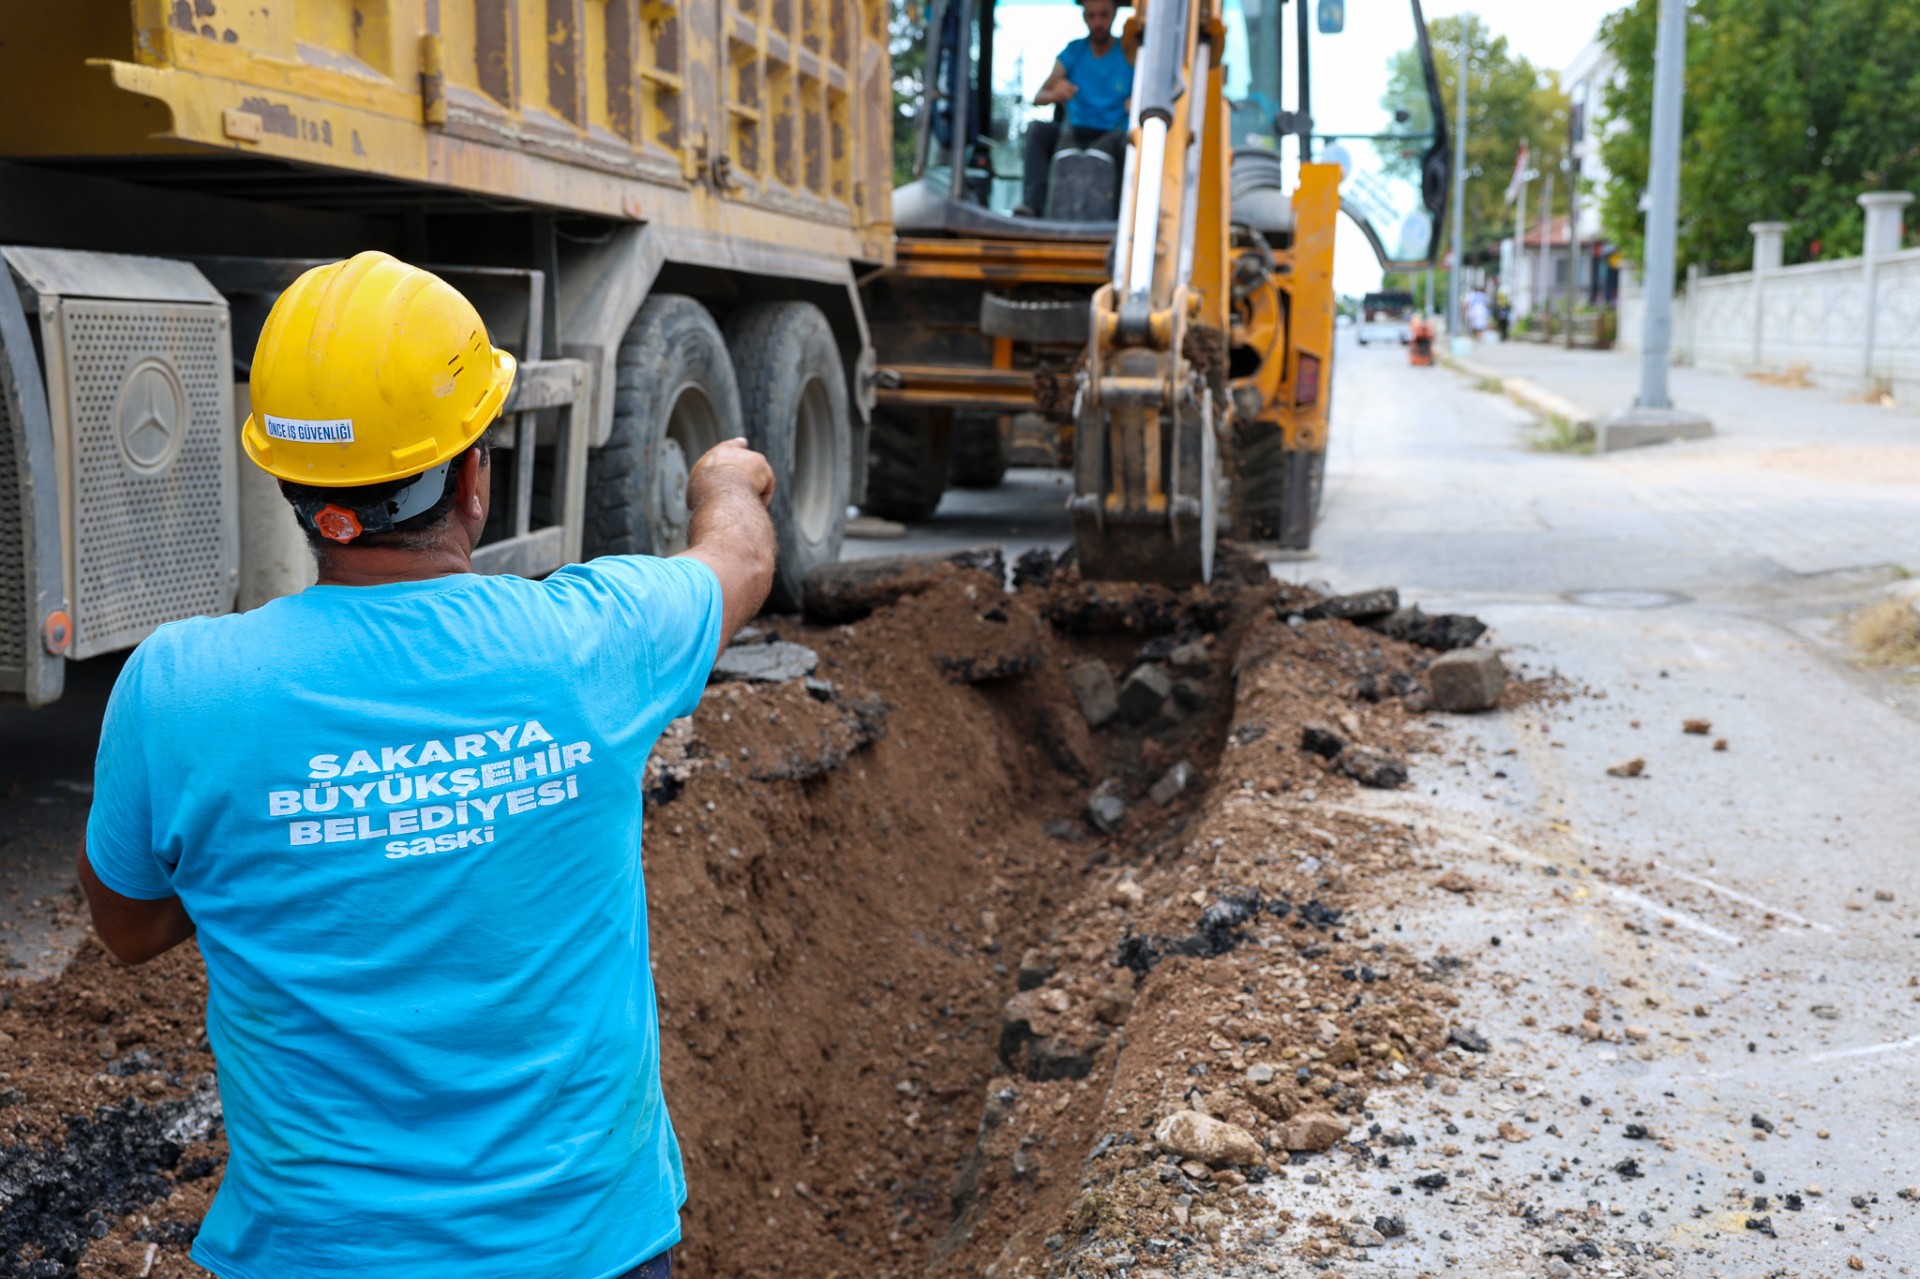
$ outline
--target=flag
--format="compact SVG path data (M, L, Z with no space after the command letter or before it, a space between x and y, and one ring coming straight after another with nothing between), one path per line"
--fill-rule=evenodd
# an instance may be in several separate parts
M1523 138L1519 146L1514 171L1504 196L1504 203L1511 204L1522 197L1529 163L1529 146L1527 140Z

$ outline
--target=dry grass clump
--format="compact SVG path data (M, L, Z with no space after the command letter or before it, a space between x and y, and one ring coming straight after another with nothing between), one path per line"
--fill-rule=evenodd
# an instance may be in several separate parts
M1920 664L1920 612L1907 600L1894 596L1884 596L1864 606L1852 615L1849 625L1849 636L1869 664L1888 666Z
M1814 384L1809 376L1810 364L1799 363L1780 371L1753 371L1746 374L1747 378L1763 384L1780 387L1800 389L1812 388Z

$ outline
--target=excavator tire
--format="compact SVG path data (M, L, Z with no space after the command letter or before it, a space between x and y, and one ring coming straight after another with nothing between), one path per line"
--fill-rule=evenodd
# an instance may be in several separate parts
M869 440L869 460L866 494L860 505L865 514L903 522L920 521L934 514L949 483L951 414L944 411L915 413L879 408L873 412Z
M990 490L998 487L1004 479L1010 461L1010 440L1001 430L998 416L958 415L954 422L951 447L950 478L954 486L971 489Z
M1231 487L1231 526L1236 540L1276 543L1287 549L1308 549L1324 489L1325 451L1310 452L1284 449L1281 434L1269 427L1236 428Z

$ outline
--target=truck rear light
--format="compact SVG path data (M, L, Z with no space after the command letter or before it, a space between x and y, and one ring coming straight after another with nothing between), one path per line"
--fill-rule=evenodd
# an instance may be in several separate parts
M1298 358L1295 386L1295 406L1300 407L1314 404L1319 400L1321 362L1319 357L1303 353Z

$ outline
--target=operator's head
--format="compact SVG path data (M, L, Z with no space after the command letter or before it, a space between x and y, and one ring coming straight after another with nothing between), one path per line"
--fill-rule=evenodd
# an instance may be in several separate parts
M368 252L304 272L276 301L261 333L250 377L252 409L242 433L247 457L277 479L309 541L320 553L341 546L417 546L429 543L453 507L461 470L471 452L484 474L489 450L485 434L498 415L515 375L514 357L492 346L478 312L464 296L440 278L382 253Z
M1083 15L1091 40L1101 44L1110 38L1117 10L1116 0L1082 0Z

